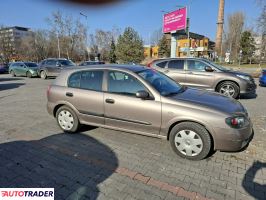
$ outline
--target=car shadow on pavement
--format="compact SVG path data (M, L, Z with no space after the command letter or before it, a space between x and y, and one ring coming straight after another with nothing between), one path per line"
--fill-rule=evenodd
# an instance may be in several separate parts
M11 81L23 80L25 79L19 78L1 78L0 76L0 82Z
M0 84L0 91L14 89L26 84L22 83L9 83L7 84Z
M61 133L38 140L32 141L18 141L0 144L0 187L40 188L54 188L55 192L55 199L97 199L99 192L97 185L101 183L114 173L118 166L118 160L115 154L109 147L97 140L89 136L82 133L74 134L69 134Z
M266 190L266 184L259 183L254 180L257 172L262 169L265 168L266 168L266 163L260 162L261 161L257 161L252 163L254 164L246 171L245 176L242 182L242 185L243 187L246 191L248 193L256 199L261 200L265 200L265 194L264 194ZM266 172L265 170L264 172Z
M244 94L240 95L239 99L256 99L257 98L257 94Z

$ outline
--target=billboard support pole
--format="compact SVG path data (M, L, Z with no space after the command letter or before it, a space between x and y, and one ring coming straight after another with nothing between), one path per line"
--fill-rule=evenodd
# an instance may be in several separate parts
M177 42L177 38L175 34L173 33L171 33L171 58L176 58L176 52Z
M188 34L187 32L188 40L188 46L187 57L190 57L190 22L191 21L187 20L188 24L187 22L187 30ZM189 11L190 13L189 7L190 6L186 7L187 11L187 17L189 20L189 13L190 15Z

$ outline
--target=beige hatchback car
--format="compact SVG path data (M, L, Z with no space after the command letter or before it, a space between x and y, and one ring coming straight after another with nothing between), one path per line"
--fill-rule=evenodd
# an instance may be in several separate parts
M48 105L47 103L48 112L55 117L62 130L66 132L76 132L81 124L85 124L133 133L161 138L169 140L172 148L179 155L185 158L195 160L199 160L207 157L212 150L234 151L238 151L245 147L251 140L253 133L252 125L247 112L240 102L220 94L213 92L185 87L180 85L165 75L155 70L141 66L102 65L88 68L73 68L62 71L51 86L47 89Z

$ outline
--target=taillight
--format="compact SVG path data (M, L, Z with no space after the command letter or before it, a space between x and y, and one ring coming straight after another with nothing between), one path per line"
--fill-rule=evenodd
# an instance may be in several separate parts
M147 67L150 67L151 69L152 65L153 62L151 62L147 64Z
M46 91L47 96L47 98L50 92L51 86L50 84L47 89L47 93Z

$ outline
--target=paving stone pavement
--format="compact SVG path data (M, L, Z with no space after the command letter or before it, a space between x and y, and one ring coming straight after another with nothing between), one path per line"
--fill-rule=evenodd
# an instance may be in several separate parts
M78 134L63 134L52 117L47 114L46 107L46 89L53 80L30 79L18 77L13 79L8 75L0 75L0 187L55 187L55 199L161 199L241 199L266 199L266 106L265 102L266 96L266 88L258 87L257 98L244 97L239 100L247 107L254 125L254 139L245 151L235 153L217 152L207 159L200 161L191 161L180 158L173 153L167 141L148 137L100 128L86 127Z

